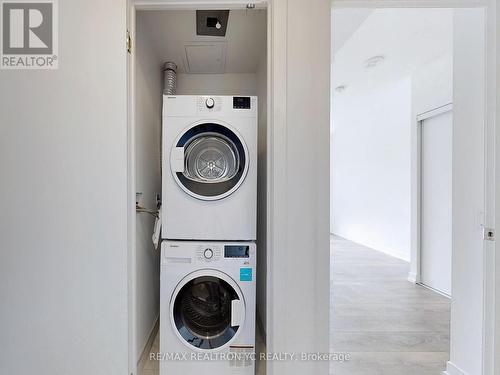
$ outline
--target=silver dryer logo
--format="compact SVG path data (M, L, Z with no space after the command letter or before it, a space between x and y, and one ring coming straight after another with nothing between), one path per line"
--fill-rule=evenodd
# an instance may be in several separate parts
M12 1L2 0L1 5L2 34L1 41L0 68L5 69L58 69L57 0L25 1Z

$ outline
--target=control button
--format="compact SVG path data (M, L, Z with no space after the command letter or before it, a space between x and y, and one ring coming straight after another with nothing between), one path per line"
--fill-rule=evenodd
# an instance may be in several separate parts
M215 102L213 98L207 98L205 102L207 108L212 109L210 108L214 108L215 104Z
M214 254L212 249L209 248L204 251L204 257L207 259L212 259Z

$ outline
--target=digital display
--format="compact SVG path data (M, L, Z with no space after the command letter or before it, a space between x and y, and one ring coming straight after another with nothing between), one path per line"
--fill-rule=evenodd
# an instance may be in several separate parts
M249 109L251 108L251 104L250 97L233 97L233 108L236 109Z
M250 254L250 250L249 246L229 245L228 245L224 247L224 257L227 258L249 258Z

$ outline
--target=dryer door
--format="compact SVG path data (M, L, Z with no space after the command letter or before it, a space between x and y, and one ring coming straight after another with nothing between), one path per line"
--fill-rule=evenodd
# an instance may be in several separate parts
M246 145L241 137L227 125L219 123L208 122L195 124L183 132L172 149L171 158L171 167L175 180L184 191L195 198L205 200L216 200L226 197L238 189L246 177L249 159Z
M243 297L236 283L228 276L219 271L211 270L202 270L194 273L184 279L175 290L171 302L171 321L178 336L185 345L204 350L214 350L227 345L234 340L244 322L245 311Z

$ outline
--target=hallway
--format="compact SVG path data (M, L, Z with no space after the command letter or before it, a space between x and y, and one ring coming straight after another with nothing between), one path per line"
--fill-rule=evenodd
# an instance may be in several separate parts
M343 363L332 361L330 373L337 375L440 375L445 368L449 355L449 342L450 300L428 289L407 282L409 265L405 262L369 248L332 235L331 240L331 331L330 344L332 352L350 353L350 360Z

